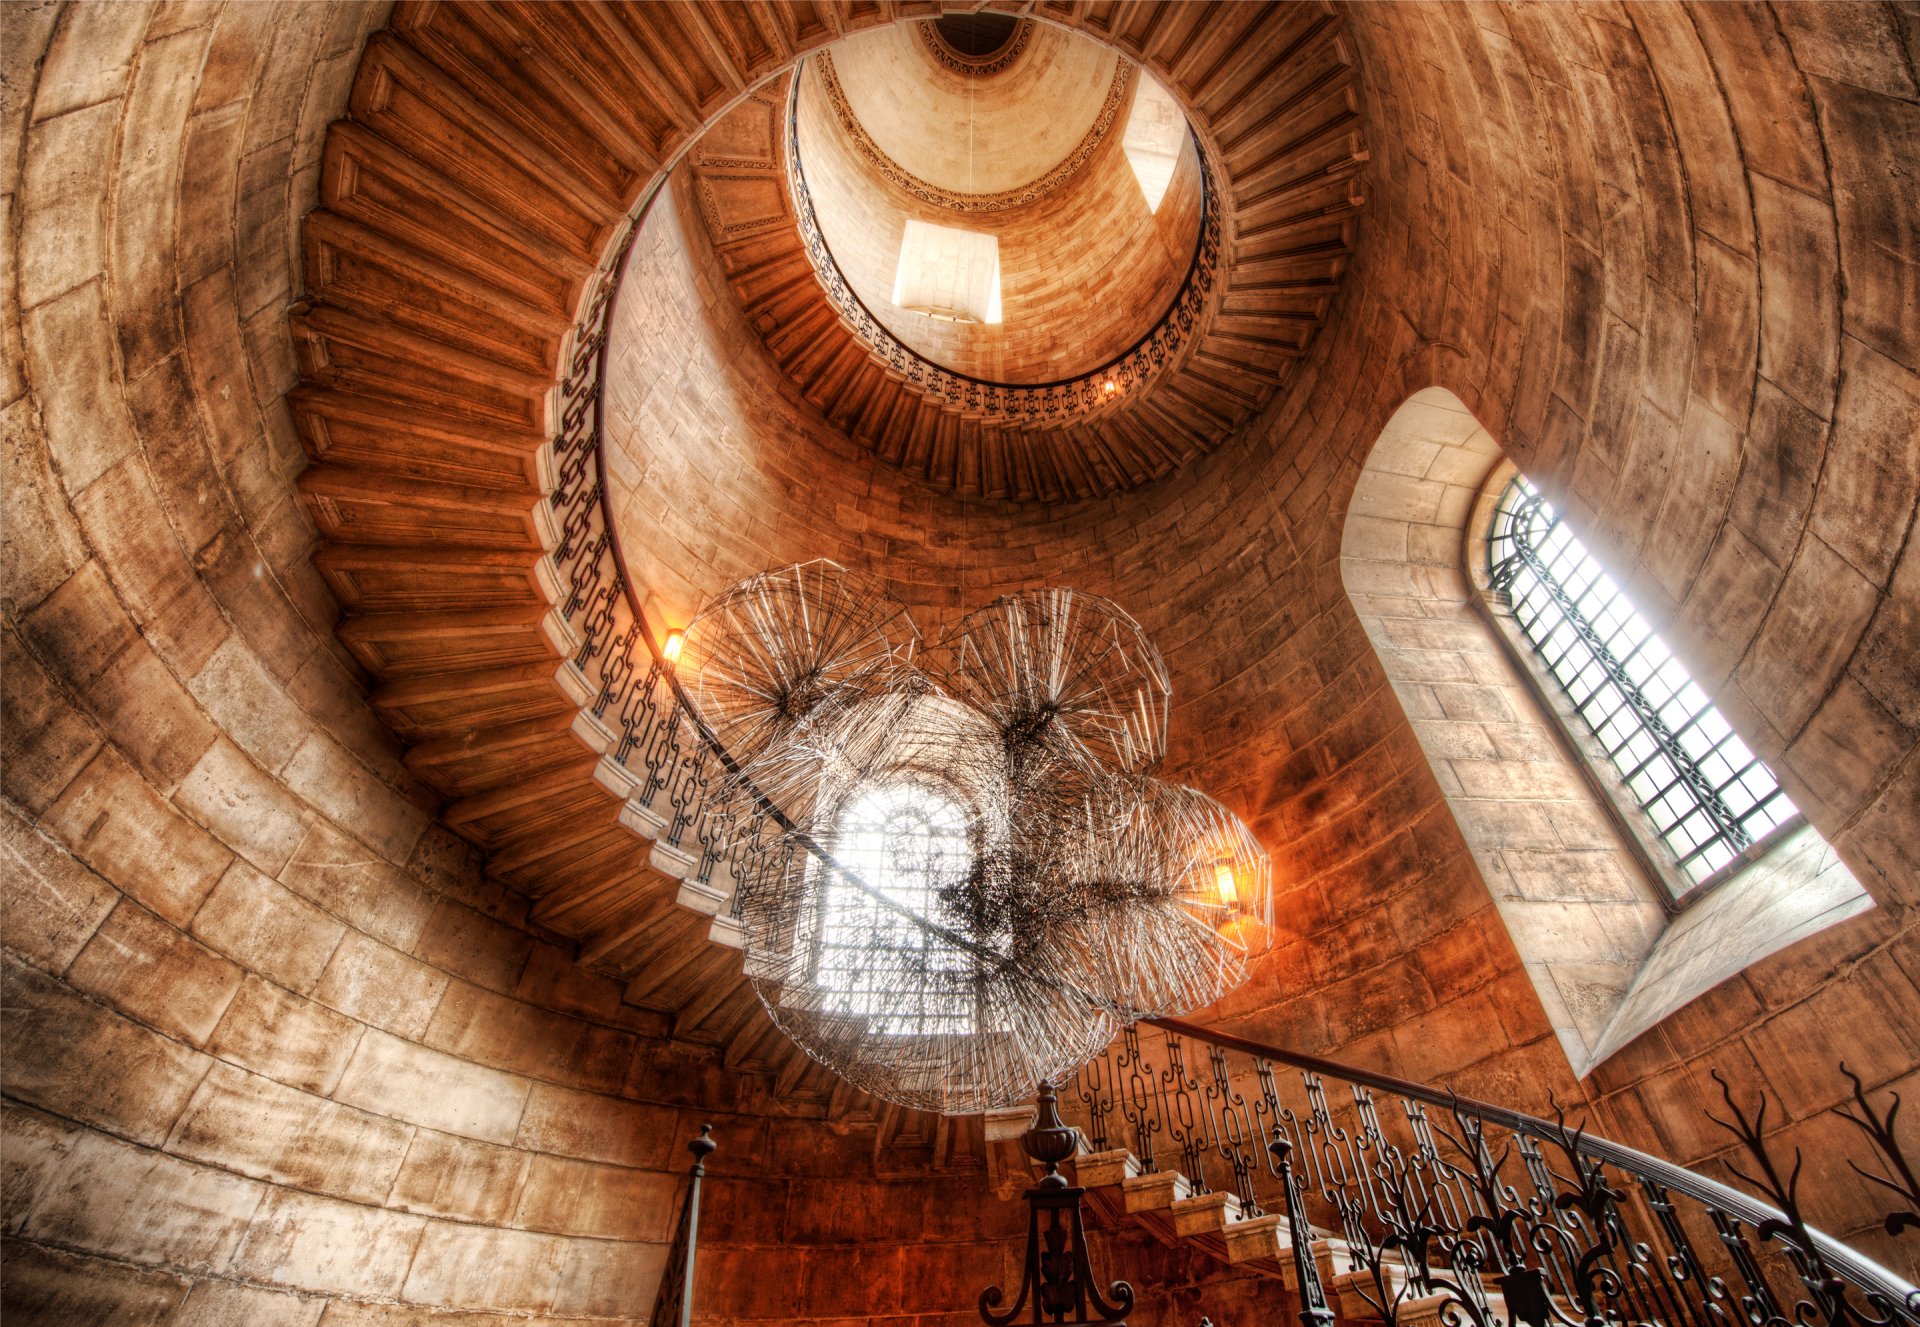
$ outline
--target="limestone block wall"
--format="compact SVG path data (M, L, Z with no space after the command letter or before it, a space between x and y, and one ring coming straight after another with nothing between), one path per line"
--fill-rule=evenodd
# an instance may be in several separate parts
M937 501L788 431L696 460L684 414L669 407L625 435L648 465L699 477L627 524L628 547L671 547L676 612L733 579L736 530L758 551L834 553L888 576L910 603L952 604L1000 587L1051 580L1113 595L1146 625L1174 667L1174 772L1227 797L1274 848L1283 928L1275 954L1212 1016L1237 1029L1533 1107L1591 1096L1602 1128L1677 1158L1717 1165L1726 1145L1699 1113L1716 1102L1709 1067L1773 1095L1786 1142L1837 1158L1852 1136L1825 1111L1845 1088L1830 1062L1844 1055L1875 1084L1910 1088L1920 1059L1920 943L1908 918L1919 891L1920 762L1915 749L1914 426L1920 412L1912 274L1886 256L1920 217L1914 182L1913 18L1898 6L1392 6L1353 10L1371 121L1390 137L1371 170L1360 248L1340 305L1288 395L1237 440L1156 488L1108 501L1023 510ZM1342 530L1362 461L1406 398L1436 384L1461 397L1505 452L1556 496L1880 905L1869 913L1785 950L1684 1008L1577 1086L1402 710L1347 599L1338 564ZM1871 1195L1842 1170L1820 1218L1873 1244ZM662 325L679 317L670 298L652 306Z
M1781 1125L1830 1185L1814 1218L1872 1244L1869 1196L1839 1163L1853 1136L1823 1112L1842 1086L1809 1047L1912 1094L1920 1053L1915 853L1920 837L1912 420L1920 414L1912 276L1915 33L1906 9L1860 6L1366 7L1353 16L1380 148L1361 247L1341 305L1285 400L1238 440L1161 488L1047 511L954 503L803 433L751 433L699 462L701 412L733 409L696 375L648 407L661 486L627 527L630 550L672 530L677 596L726 584L748 548L840 553L888 573L914 603L948 608L1042 579L1114 594L1167 649L1178 683L1175 772L1223 794L1275 847L1287 935L1247 989L1211 1015L1243 1030L1539 1108L1549 1087L1582 1098L1340 583L1341 524L1362 459L1405 397L1437 381L1459 395L1639 593L1881 905L1721 985L1608 1062L1584 1086L1605 1132L1714 1167L1724 1148L1699 1122L1711 1064L1777 1096ZM320 131L342 109L369 9L188 5L7 7L5 624L8 1019L7 1311L26 1321L408 1322L451 1305L475 1316L633 1315L658 1246L658 1194L693 1110L733 1103L722 1129L752 1135L761 1106L561 960L440 828L341 657L288 475L301 461L278 397L294 377L283 325ZM766 1119L767 1172L805 1194L824 1126ZM809 1267L862 1265L850 1237Z
M0 891L4 912L3 1178L4 1317L20 1324L345 1324L643 1321L650 1309L687 1160L679 1145L710 1120L722 1145L709 1194L714 1269L790 1314L850 1312L867 1231L836 1223L841 1182L886 1171L868 1187L879 1207L929 1206L954 1266L982 1284L1001 1268L1003 1207L981 1201L977 1155L931 1176L932 1146L882 1147L870 1113L827 1124L779 1105L765 1080L730 1071L715 1048L690 1048L527 922L527 902L484 876L476 851L447 831L364 700L364 682L333 637L336 610L310 564L314 535L289 481L305 461L280 397L294 379L285 310L301 296L296 256L324 127L340 113L378 5L9 5L5 12L6 341ZM754 1245L768 1229L797 1249L772 1281L728 1269L727 1244ZM894 1273L882 1313L944 1309L958 1290ZM706 1312L736 1312L717 1292Z

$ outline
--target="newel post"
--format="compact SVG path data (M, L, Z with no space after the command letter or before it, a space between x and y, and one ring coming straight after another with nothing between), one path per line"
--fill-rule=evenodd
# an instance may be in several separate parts
M1011 1306L996 1313L1005 1296L999 1284L988 1286L979 1297L979 1314L988 1327L1010 1327L1031 1302L1030 1323L1088 1324L1092 1327L1124 1327L1134 1299L1133 1289L1124 1281L1115 1281L1103 1297L1088 1258L1082 1216L1083 1188L1071 1185L1057 1168L1078 1150L1078 1132L1060 1119L1054 1086L1040 1083L1034 1122L1021 1139L1027 1155L1044 1166L1044 1174L1023 1196L1029 1207L1029 1224L1021 1287Z

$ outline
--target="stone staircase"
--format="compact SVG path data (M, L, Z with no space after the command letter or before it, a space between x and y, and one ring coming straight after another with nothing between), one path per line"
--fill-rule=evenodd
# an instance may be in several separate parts
M1162 1245L1187 1247L1217 1262L1274 1282L1275 1291L1297 1299L1299 1286L1294 1247L1296 1230L1284 1215L1251 1209L1236 1193L1200 1188L1181 1171L1149 1169L1127 1148L1091 1151L1082 1132L1079 1151L1064 1167L1073 1182L1086 1190L1085 1204L1111 1228L1138 1227ZM1307 1228L1308 1246L1337 1323L1373 1326L1385 1322L1373 1277L1344 1237L1319 1227ZM990 1170L1005 1192L1038 1173L1021 1148L1020 1137L1032 1122L1031 1108L1019 1107L987 1114L985 1128ZM1400 1298L1395 1318L1396 1327L1437 1327L1450 1296L1435 1294ZM1405 1276L1400 1263L1389 1253L1380 1266L1389 1296L1399 1298L1405 1291ZM1498 1292L1488 1292L1488 1308L1498 1321L1506 1318L1504 1302Z

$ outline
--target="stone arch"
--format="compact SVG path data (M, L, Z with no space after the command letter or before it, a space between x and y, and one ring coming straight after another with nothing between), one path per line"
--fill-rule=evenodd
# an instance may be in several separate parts
M1494 499L1515 469L1497 442L1457 397L1438 386L1416 392L1392 415L1363 462L1344 527L1340 553L1344 587L1488 886L1534 988L1576 1073L1581 1076L1667 1016L1756 961L1872 907L1871 899L1813 830L1803 830L1770 859L1734 876L1684 912L1674 913L1624 811L1605 787L1549 677L1533 666L1487 592L1485 534Z

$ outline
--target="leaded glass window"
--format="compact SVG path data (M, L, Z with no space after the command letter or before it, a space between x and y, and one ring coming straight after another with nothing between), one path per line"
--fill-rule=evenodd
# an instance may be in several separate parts
M1529 481L1517 474L1498 501L1489 534L1490 585L1508 595L1516 624L1617 774L1620 787L1671 853L1678 877L1667 883L1678 898L1752 857L1754 845L1800 816L1767 767L1744 743L1615 582Z
M834 822L834 858L849 874L836 872L824 891L816 951L815 981L824 1011L872 1020L876 1030L893 1035L965 1034L973 1031L974 1015L970 991L971 955L914 920L941 920L940 887L967 874L973 853L967 816L954 801L918 784L899 782L869 787L851 798ZM947 974L949 982L927 981L928 974Z

